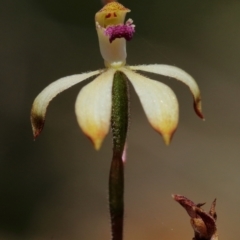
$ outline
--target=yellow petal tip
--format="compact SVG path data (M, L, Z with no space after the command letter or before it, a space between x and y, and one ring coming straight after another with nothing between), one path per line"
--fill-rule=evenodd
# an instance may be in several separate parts
M92 139L92 142L94 146L95 150L98 150L96 151L100 150L100 149L102 145L103 139L101 139L97 138L99 139Z
M165 146L169 146L171 141L172 135L170 134L163 134L162 136L165 144L167 145Z
M168 132L164 132L166 133L161 132L161 134L163 138L164 142L166 145L167 146L169 146L171 142L173 135L176 129L172 130L174 131Z

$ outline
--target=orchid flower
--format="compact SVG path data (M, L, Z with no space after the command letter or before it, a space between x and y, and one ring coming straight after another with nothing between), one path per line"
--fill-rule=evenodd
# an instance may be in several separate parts
M91 77L96 76L94 80L81 89L76 101L75 108L78 123L83 132L91 139L96 150L100 148L105 137L109 131L111 119L112 97L112 88L114 75L119 72L125 76L131 83L139 98L149 122L154 129L162 135L167 146L170 142L171 138L177 127L179 111L177 98L172 90L164 84L139 74L135 71L141 71L153 73L177 79L188 86L194 98L194 107L196 112L199 117L203 118L201 107L201 98L199 88L195 81L189 74L177 67L159 64L130 66L126 65L126 41L131 40L135 31L135 26L130 18L124 23L126 14L131 11L117 2L110 2L95 14L95 21L97 33L99 41L100 51L105 63L105 69L64 77L52 83L43 90L36 98L33 104L31 114L31 120L34 137L35 139L41 132L44 125L47 108L51 100L61 92Z
M94 80L82 88L76 99L75 108L78 123L83 132L92 140L95 149L100 149L102 143L111 126L113 137L113 155L110 169L109 182L109 205L112 227L112 240L123 240L124 200L124 164L123 160L126 152L124 149L128 128L129 106L128 82L130 82L135 90L139 98L149 122L154 129L162 135L165 142L168 145L177 127L179 111L177 98L172 90L166 85L137 73L137 71L149 72L177 79L188 86L193 96L195 111L199 117L203 118L201 107L201 98L198 86L193 78L186 72L174 66L159 64L130 66L126 65L126 41L132 40L135 30L135 26L132 19L125 21L125 16L130 10L117 2L110 2L104 6L101 10L96 13L95 18L96 29L99 41L100 51L105 63L105 68L100 70L64 77L52 83L48 86L38 95L34 101L31 112L31 120L34 137L35 138L40 134L43 128L48 105L53 98L63 91L91 77L95 76Z

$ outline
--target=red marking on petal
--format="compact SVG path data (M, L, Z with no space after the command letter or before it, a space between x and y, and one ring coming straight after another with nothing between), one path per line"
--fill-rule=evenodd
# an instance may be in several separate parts
M106 18L110 18L112 14L110 13L109 13L104 17Z

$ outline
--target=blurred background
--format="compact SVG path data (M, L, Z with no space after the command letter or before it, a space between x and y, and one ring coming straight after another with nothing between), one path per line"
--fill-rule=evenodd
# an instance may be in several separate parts
M207 121L202 121L195 115L192 105L192 97L187 87L177 81L152 74L152 78L169 84L175 91L180 103L180 120L178 129L170 146L166 148L161 138L149 125L136 95L131 87L131 122L128 140L128 158L126 164L125 211L125 240L167 240L192 239L193 235L188 216L181 206L172 200L171 193L183 194L195 202L208 202L204 208L208 210L213 199L217 197L218 226L220 239L236 240L240 233L240 145L239 109L240 81L240 0L213 0L209 1L195 0L157 0L147 1L123 0L122 3L133 11L127 17L134 19L137 31L132 41L128 43L128 64L140 64L161 63L175 65L189 72L197 81L201 89L203 102L203 112ZM99 53L98 42L94 24L94 15L103 6L100 0L85 1L75 0L0 0L0 105L1 122L0 143L0 240L77 240L110 239L110 224L107 200L108 173L111 159L111 135L108 136L99 152L95 151L90 142L82 133L77 124L74 111L74 102L79 91L88 81L73 87L59 95L49 106L44 132L34 143L29 118L32 103L37 94L51 82L61 77L97 69L103 68L103 61Z

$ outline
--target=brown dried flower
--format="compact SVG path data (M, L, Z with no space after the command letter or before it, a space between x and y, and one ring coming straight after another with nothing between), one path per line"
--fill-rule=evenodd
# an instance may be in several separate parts
M191 219L190 221L194 231L195 236L194 236L193 240L218 240L217 230L216 223L217 215L215 209L216 203L216 199L214 200L212 204L209 212L205 212L201 207L206 203L202 203L196 204L187 198L181 195L172 195L173 199L179 203L187 212Z

